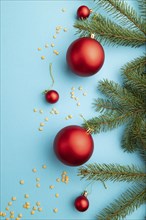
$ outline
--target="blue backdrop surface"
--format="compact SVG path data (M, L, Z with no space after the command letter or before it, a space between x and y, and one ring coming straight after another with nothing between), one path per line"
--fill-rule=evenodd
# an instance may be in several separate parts
M97 90L97 82L105 78L121 83L120 67L143 53L144 48L135 49L128 47L113 47L104 45L105 54L106 56L104 65L100 72L92 77L88 78L82 78L73 74L68 70L65 59L67 49L71 42L78 37L75 33L73 26L76 18L76 10L80 5L85 4L92 8L96 7L93 1L60 1L51 1L1 1L1 100L1 194L1 210L4 211L12 196L18 198L9 209L15 212L15 219L19 213L23 214L23 219L32 219L85 220L96 220L96 214L123 192L128 186L128 184L107 182L108 189L106 191L100 182L94 184L88 187L90 204L90 208L84 213L80 213L75 210L73 206L74 199L83 192L88 183L80 179L77 175L78 168L74 168L65 166L56 159L52 148L53 140L56 134L62 127L73 124L82 125L82 120L78 114L83 114L86 119L98 115L91 106L94 99L100 96ZM95 148L94 153L88 163L119 163L123 165L130 164L143 165L139 157L135 154L128 154L123 152L120 146L120 142L124 126L109 132L103 133L93 136L95 144ZM59 92L60 98L59 102L53 106L59 111L59 115L54 115L50 114L52 106L46 103L41 93L45 89L50 85L51 81L49 74L49 63L53 62L53 72L55 80L55 84L54 88ZM31 208L37 201L41 202L42 212L36 211L34 215L30 215L31 209L26 210L22 207L25 202L30 202ZM125 219L129 220L140 220L144 219L144 206L143 206ZM56 178L61 176L62 171L67 171L69 178L69 183L67 184L56 182ZM77 107L76 102L70 98L71 87L75 87L75 93L80 101L80 107ZM55 28L59 25L67 29L67 32L61 30L54 40ZM50 119L46 122L42 132L38 131L40 122L43 122L46 116ZM36 188L36 177L40 178L40 188ZM87 96L83 96L82 91L78 90L78 86L82 86L84 92L87 92ZM127 2L136 8L136 1L129 1ZM65 117L70 114L74 117L69 120L65 120ZM25 180L24 186L19 184L19 180ZM53 50L60 51L58 56L53 53ZM42 170L42 164L46 164L47 168ZM29 198L25 199L23 194L29 194ZM58 213L53 212L53 208L58 208ZM35 107L39 111L35 113L32 111ZM50 190L49 185L54 185L54 189ZM59 193L59 198L55 198L55 193ZM31 172L33 168L37 169L36 173ZM43 110L43 114L38 113L41 108ZM50 47L51 43L55 44L54 48ZM43 61L40 56L46 56ZM10 212L6 211L8 218ZM45 43L50 46L45 48ZM41 51L36 50L40 47Z

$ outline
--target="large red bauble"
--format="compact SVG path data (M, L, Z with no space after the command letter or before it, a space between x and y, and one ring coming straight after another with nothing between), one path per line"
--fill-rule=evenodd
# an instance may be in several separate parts
M83 128L79 126L73 125L65 127L59 131L54 140L54 150L59 160L63 163L70 166L78 166L83 164L87 161L88 161L91 156L93 152L94 147L94 143L91 135Z
M79 7L77 11L77 17L81 19L84 19L88 18L91 12L89 8L87 6L83 5Z
M104 52L103 48L99 42L92 38L88 37L84 37L76 40L69 46L66 56L67 62L72 71L76 74L83 77L91 76L98 72L101 68L104 62Z
M75 208L79 211L82 212L86 211L88 209L89 205L89 201L86 196L82 195L78 197L77 197L74 203Z
M46 101L52 104L56 103L59 99L59 95L57 91L55 90L50 90L46 92L45 95Z

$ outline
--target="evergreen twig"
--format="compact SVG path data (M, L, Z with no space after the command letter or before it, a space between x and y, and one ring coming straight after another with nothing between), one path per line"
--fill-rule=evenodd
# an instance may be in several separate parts
M128 215L130 214L138 208L143 204L145 203L146 199L146 190L144 185L140 184L137 185L130 188L117 199L112 203L102 210L97 217L98 220L112 220L123 219Z
M146 33L146 29L145 24L143 20L140 16L138 16L135 10L129 5L125 1L121 0L116 1L114 0L96 0L97 5L104 7L104 8L108 13L113 15L115 19L119 21L122 25L126 25L129 28L137 29L137 31L142 31L145 35ZM143 5L141 1L141 5L145 6Z
M146 42L146 38L144 34L136 31L134 30L129 30L128 28L124 28L110 20L111 19L106 18L99 14L95 14L90 20L80 20L75 22L74 27L78 28L77 33L79 33L81 37L85 36L89 36L92 33L94 33L96 39L104 43L106 43L114 45L122 45L127 46L138 47L142 45Z
M146 174L140 169L133 165L129 166L130 165L124 166L123 166L116 164L99 164L96 163L92 164L88 164L79 168L78 173L78 174L82 179L84 178L87 180L91 180L96 181L100 180L105 181L109 180L115 182L130 182L145 181L146 183Z

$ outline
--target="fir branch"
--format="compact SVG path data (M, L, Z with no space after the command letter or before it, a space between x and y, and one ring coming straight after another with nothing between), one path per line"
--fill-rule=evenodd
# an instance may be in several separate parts
M131 152L135 151L139 149L143 149L141 150L146 151L146 120L139 117L138 117L126 126L128 127L125 130L122 140L122 148L125 150L123 151Z
M115 19L119 21L122 25L126 25L127 26L131 29L131 28L136 29L142 31L145 35L146 33L145 24L141 17L139 17L134 9L124 1L122 0L114 1L116 0L96 0L96 3L101 6L109 13L113 15Z
M100 212L100 213L97 217L98 220L117 220L124 219L125 217L133 212L143 204L145 203L146 199L146 190L144 185L140 184L130 188L117 199Z
M133 165L131 166L123 166L116 164L99 164L95 163L93 164L88 164L83 166L79 168L78 175L79 177L80 175L81 179L85 178L86 180L105 181L109 180L115 182L130 182L145 181L146 183L146 174L140 169Z
M103 92L101 93L103 94L111 100L117 103L122 106L122 109L130 111L141 112L145 112L144 106L145 108L145 103L141 100L135 96L129 91L125 88L122 87L118 84L112 81L106 80L102 80L104 81L100 81L98 87L99 91Z
M106 18L99 14L97 14L93 16L90 21L88 20L82 20L76 21L76 23L74 25L75 28L78 28L77 34L78 32L82 38L84 36L88 36L92 33L94 33L96 39L104 43L115 45L122 45L127 46L138 47L145 44L146 40L146 38L144 34L134 30L129 30L128 28L124 28L117 24L111 21L110 19Z
M120 105L117 103L111 100L104 99L100 98L97 99L96 98L93 104L94 107L96 111L102 112L101 113L105 111L110 113L111 112L116 111L120 113L122 113L122 110L121 105Z
M125 114L120 114L116 112L111 113L106 113L102 115L98 116L100 117L95 117L89 120L87 120L87 122L83 124L83 126L85 129L89 129L90 128L93 132L95 134L100 132L104 132L116 128L121 125L130 121L131 113L132 112L123 113ZM133 116L134 118L134 115Z
M146 56L144 55L145 56L141 56L135 59L130 62L129 62L121 68L124 74L127 75L130 71L130 73L134 71L137 72L142 73L146 72Z
M141 14L141 16L146 23L146 0L138 0L138 4Z

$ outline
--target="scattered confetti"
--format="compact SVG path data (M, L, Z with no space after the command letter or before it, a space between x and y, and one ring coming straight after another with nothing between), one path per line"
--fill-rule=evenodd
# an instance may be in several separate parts
M48 167L45 165L43 165L42 168L45 169Z
M75 89L75 87L73 87L70 89L74 91Z
M72 115L68 115L68 118L72 119L74 117Z
M56 45L53 43L52 42L51 47L54 47Z
M55 197L58 198L59 196L58 192L57 194L56 192Z
M41 51L43 49L39 47L38 50L39 51Z
M76 97L74 99L77 101L80 99Z
M45 125L42 121L40 124L41 128L42 127Z
M77 106L80 106L80 103L78 101Z
M13 219L14 217L14 215L10 215L10 218Z
M14 215L14 211L10 211L10 214L13 215Z
M2 216L3 212L0 212L0 216Z
M35 206L33 206L33 210L37 210L37 207Z
M36 205L39 206L40 206L40 202L36 202Z
M40 108L39 113L43 114L43 110L41 109Z
M16 197L12 197L12 201L16 201Z
M82 86L79 86L78 90L79 88L79 90L83 90Z
M43 131L43 128L41 127L37 129L40 131Z
M5 211L4 213L3 211L2 216L5 217L6 215Z
M4 209L8 211L9 209L9 207L7 207Z
M66 12L66 9L64 8L61 9L62 12Z
M66 32L67 32L67 28L64 28L63 31Z
M17 217L15 220L19 220L21 219Z
M29 198L29 195L27 194L24 195L25 198Z
M48 117L47 117L43 120L48 121L49 121Z
M48 48L49 46L49 44L47 42L45 45L45 48Z
M45 56L41 56L41 59L44 60L45 58Z
M38 211L41 212L42 210L41 206L40 208L39 206Z
M24 185L24 180L20 180L20 184L23 185Z
M32 210L31 213L31 215L34 215L35 213L36 212Z
M36 178L36 181L39 182L40 180L40 178Z
M37 183L36 186L38 188L40 188L40 183Z
M19 218L22 218L23 216L20 212L18 215Z
M54 189L54 186L52 185L50 185L50 189Z
M38 169L34 168L33 167L32 172L36 173L38 171L36 170Z
M37 112L37 109L35 108L32 110L35 112Z
M60 182L60 178L57 178L56 181L59 182Z
M88 94L85 92L84 91L83 96L86 96Z
M8 206L11 206L12 204L12 202L8 202Z
M53 35L53 38L56 39L56 35Z
M56 50L54 50L53 53L57 55L59 55L59 52Z
M59 209L55 208L53 209L54 213L57 213L59 211L57 210Z

